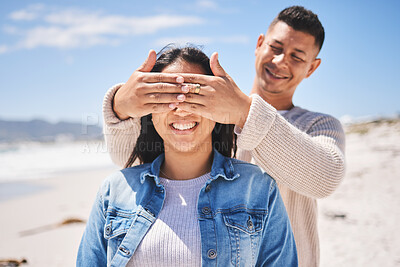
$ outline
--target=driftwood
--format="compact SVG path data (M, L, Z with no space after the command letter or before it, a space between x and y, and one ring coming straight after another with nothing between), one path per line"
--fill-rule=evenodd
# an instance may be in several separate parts
M20 236L27 236L36 234L51 230L59 228L66 225L81 223L86 223L86 221L79 218L68 218L58 223L50 224L38 227L20 232ZM2 265L0 265L0 267L2 267Z
M0 267L17 267L23 264L27 263L27 260L24 258L20 260L12 259L0 259Z

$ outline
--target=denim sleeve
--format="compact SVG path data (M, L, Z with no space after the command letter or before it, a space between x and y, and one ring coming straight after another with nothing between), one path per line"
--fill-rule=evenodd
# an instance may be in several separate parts
M107 243L104 237L104 231L105 219L103 211L102 198L100 190L97 194L96 200L92 208L79 248L77 258L76 266L78 267L97 266L95 267L107 266Z
M283 202L278 188L275 181L271 184L268 209L269 211L263 231L260 252L256 266L298 266L297 252L294 237L288 216Z

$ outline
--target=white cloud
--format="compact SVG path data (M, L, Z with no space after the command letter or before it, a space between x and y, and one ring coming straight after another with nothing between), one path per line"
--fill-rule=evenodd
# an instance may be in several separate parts
M228 5L219 6L217 2L218 1L206 0L199 0L195 2L195 8L200 10L208 12L210 11L220 13L229 14L238 13L238 10ZM193 9L193 5L188 5L189 10L190 9Z
M14 45L14 49L31 49L43 46L61 48L65 48L88 47L103 44L112 45L116 45L121 42L123 37L129 36L153 34L162 30L177 27L203 24L205 20L196 16L168 15L158 15L143 17L126 16L102 14L101 12L88 11L77 9L71 9L59 10L51 9L41 6L31 6L25 9L14 12L10 14L10 18L16 22L23 20L29 20L31 26L25 29L19 28L15 25L4 27L6 33L23 37L18 43ZM2 50L9 51L8 49Z
M35 5L31 5L29 6L25 9L16 11L11 13L9 16L11 19L15 20L30 21L36 19L40 14L40 12L44 10L45 6L41 4L37 4Z
M25 37L22 41L18 43L17 48L22 48L31 49L42 46L62 48L90 47L91 46L102 44L112 43L113 39L102 36L98 34L91 34L81 30L79 27L72 27L67 29L55 26L49 27L37 27L28 31L27 32Z
M171 43L179 45L191 44L200 45L205 45L213 43L239 44L248 44L249 42L249 37L244 35L230 35L232 36L212 37L190 36L170 37L160 38L155 41L154 44L158 46L164 46Z

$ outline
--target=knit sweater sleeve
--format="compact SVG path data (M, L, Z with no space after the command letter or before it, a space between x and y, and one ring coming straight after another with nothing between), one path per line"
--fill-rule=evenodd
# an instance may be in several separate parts
M241 133L238 138L238 148L251 151L256 163L280 183L300 194L315 198L325 197L333 193L343 178L345 169L344 154L345 136L340 122L333 117L323 114L308 112L296 119L296 127L279 114L274 108L257 95L252 95L252 102L248 117Z
M119 166L124 167L132 152L136 143L136 141L140 133L140 118L130 118L126 120L120 120L116 115L113 110L112 105L113 99L116 92L123 84L117 84L108 90L104 98L103 104L103 108L104 126L103 131L107 149L113 162Z

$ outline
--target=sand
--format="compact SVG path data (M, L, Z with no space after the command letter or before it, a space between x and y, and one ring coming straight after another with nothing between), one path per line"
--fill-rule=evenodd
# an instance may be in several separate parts
M69 267L74 266L79 243L85 227L85 223L77 223L58 226L56 225L69 218L75 218L86 220L93 204L97 190L102 180L115 170L109 169L90 171L67 174L48 179L26 182L24 187L42 188L25 196L19 196L7 201L0 201L0 208L2 212L0 224L0 260L5 258L26 259L28 263L21 266L50 267Z
M400 122L394 123L370 123L358 128L348 127L346 155L347 159L347 170L345 178L337 191L330 196L319 201L319 219L321 250L321 266L400 266L400 236L396 222L400 221ZM102 180L116 169L109 169L64 174L53 178L20 183L0 185L4 189L22 188L22 194L13 194L13 198L0 199L0 208L2 212L0 224L0 260L5 258L26 259L28 263L20 266L51 267L74 266L79 242L85 227L84 223L57 225L67 218L86 220L88 216L98 188Z
M385 121L361 124L356 127L347 127L346 142L346 160L347 166L346 175L340 187L330 196L319 201L319 225L321 245L321 266L377 266L381 267L400 266L400 233L398 227L400 219L400 123L398 120L394 122Z

